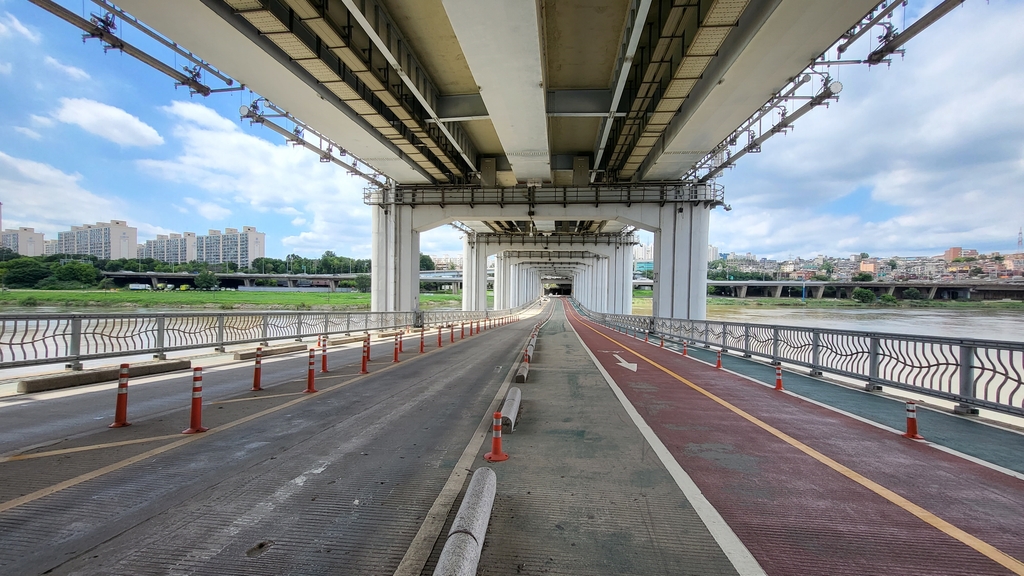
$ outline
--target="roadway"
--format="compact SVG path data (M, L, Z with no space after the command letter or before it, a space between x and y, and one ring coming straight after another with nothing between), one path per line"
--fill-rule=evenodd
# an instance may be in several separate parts
M1019 537L1019 518L1024 515L1024 434L922 408L922 433L935 444L899 437L903 402L786 372L787 392L772 391L773 370L763 364L727 356L724 371L707 364L708 351L663 348L588 322L555 299L541 316L450 342L438 350L435 331L420 356L417 335L408 339L399 364L391 363L392 342L375 343L369 375L358 376L358 349L331 351L329 374L317 374L317 394L305 394L306 355L271 358L264 365L264 392L252 393L250 362L220 366L204 375L204 434L185 436L191 374L164 375L131 382L128 428L108 429L114 395L110 384L0 400L0 572L13 574L430 574L469 471L483 464L490 413L503 394L533 323L552 315L540 332L518 428L504 438L511 460L490 466L498 473L498 490L480 563L482 574L825 574L1024 574L1024 544Z

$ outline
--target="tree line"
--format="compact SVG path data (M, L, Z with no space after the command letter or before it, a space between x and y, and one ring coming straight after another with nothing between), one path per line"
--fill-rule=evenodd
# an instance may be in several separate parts
M292 253L283 259L271 258L256 258L249 267L240 267L234 263L212 264L194 261L184 264L173 264L152 258L120 259L107 260L85 255L56 255L29 257L20 255L7 248L0 248L0 281L5 287L47 289L117 288L114 280L103 277L101 272L183 272L202 275L202 288L206 288L214 273L244 272L262 274L358 274L366 277L343 283L362 291L369 291L370 259L358 259L337 255L332 251L327 251L318 258L306 258ZM420 270L435 270L435 265L429 255L420 254Z

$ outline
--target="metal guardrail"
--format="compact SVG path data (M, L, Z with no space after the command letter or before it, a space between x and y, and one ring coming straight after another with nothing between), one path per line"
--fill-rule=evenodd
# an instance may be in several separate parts
M379 330L482 319L519 312L530 305L511 310L400 312L216 312L117 314L51 314L0 314L0 369L20 366L65 363L72 368L79 368L82 361L129 355L150 354L161 358L168 352L211 347L221 349L226 346L291 338L298 339L358 331Z
M672 319L644 316L606 314L589 311L573 301L574 305L585 315L602 324L649 333L677 343L686 342L768 359L809 368L813 375L828 373L863 381L867 386L885 385L1001 412L1024 415L1024 342L948 338L774 325Z

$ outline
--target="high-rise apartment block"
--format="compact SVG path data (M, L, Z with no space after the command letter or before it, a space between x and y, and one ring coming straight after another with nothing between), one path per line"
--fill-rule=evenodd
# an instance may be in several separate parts
M72 227L71 231L58 232L56 254L90 255L101 259L112 260L127 258L135 258L137 254L137 229L127 225L126 221L116 220Z
M0 246L8 249L20 255L27 256L43 256L45 247L43 234L35 232L34 228L28 227L19 227L21 228L4 230L0 235Z
M253 226L244 226L241 231L233 228L226 228L223 233L217 230L209 230L208 235L200 235L196 237L196 260L212 264L231 262L235 263L240 268L248 268L254 259L265 257L265 233L259 232Z
M147 240L145 244L139 246L138 258L151 258L173 264L182 264L197 260L197 235L193 232L185 232L181 234L174 233L167 235L158 235L155 240Z

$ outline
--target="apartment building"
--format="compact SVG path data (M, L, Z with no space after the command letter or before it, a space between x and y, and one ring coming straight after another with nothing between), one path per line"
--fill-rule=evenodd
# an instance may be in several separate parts
M158 235L155 240L147 240L145 244L139 246L139 258L151 258L173 264L182 264L197 260L197 235L193 232L185 232L181 234L174 233L167 235Z
M16 229L11 229L5 230L0 233L0 246L8 249L22 256L44 256L45 244L43 233L36 233L32 227L21 227Z
M240 268L248 268L255 259L265 257L265 233L257 231L255 227L249 226L244 226L241 231L233 228L227 228L222 232L218 230L209 230L207 235L200 235L196 237L196 250L195 259L199 261L214 264L233 262Z
M135 258L137 254L137 229L127 225L126 221L115 220L108 222L99 222L95 224L84 224L80 226L73 226L70 231L59 232L55 253L73 255L90 255L101 259L112 260L127 258Z

